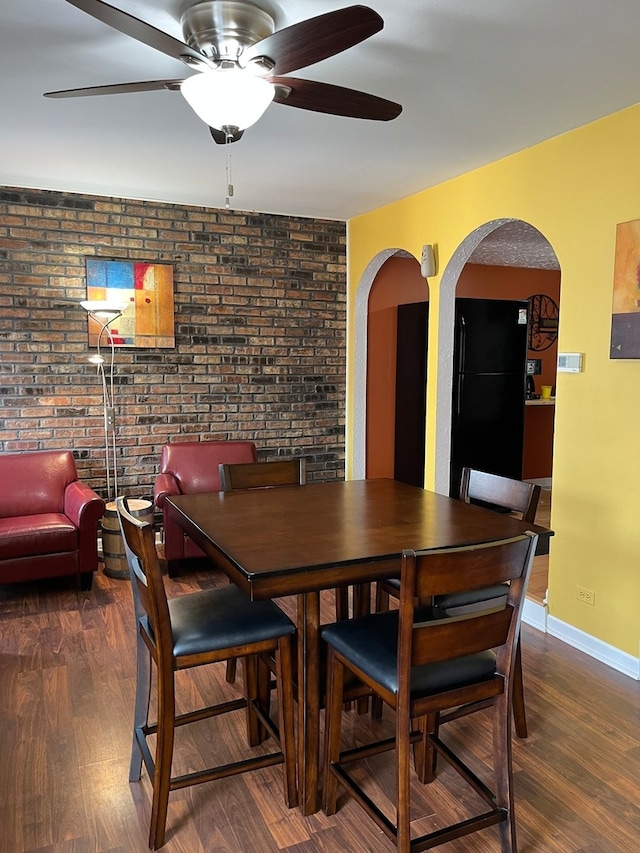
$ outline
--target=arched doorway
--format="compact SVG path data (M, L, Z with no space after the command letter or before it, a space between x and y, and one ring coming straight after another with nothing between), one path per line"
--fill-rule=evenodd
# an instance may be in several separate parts
M500 266L525 268L531 264L538 269L540 254L553 261L558 271L560 267L550 245L534 227L517 219L500 219L484 224L466 237L453 254L443 273L440 288L438 327L438 353L436 369L436 385L437 407L433 456L435 463L435 490L445 494L449 493L449 464L451 445L451 392L453 373L453 347L454 309L457 286L466 265L471 262L487 263L480 257L484 246L492 245L492 262ZM372 365L368 363L368 315L369 297L377 275L383 265L393 256L414 257L399 249L389 249L376 256L368 266L359 284L356 295L355 318L354 435L353 474L355 478L365 478L367 470L367 398Z
M394 434L397 440L396 397L401 373L396 355L406 362L407 358L402 349L402 341L397 338L399 308L409 303L424 303L428 298L428 286L421 274L419 262L412 256L401 252L384 261L372 284L368 300L367 349L366 446L366 478L393 478L398 459L397 441L394 449ZM423 403L421 412L416 410L412 419L415 434L413 444L416 450L424 432L425 412ZM426 340L421 373L422 390L426 389ZM416 465L416 482L423 480L424 456ZM426 321L422 331L426 339Z
M501 219L492 221L481 226L465 238L455 252L443 273L440 290L440 301L437 372L437 404L435 463L435 489L446 494L449 489L449 464L451 449L451 392L453 372L454 317L455 298L458 294L458 286L467 264L475 262L487 263L489 259L494 266L522 269L541 269L543 264L552 266L559 273L559 263L550 244L539 231L529 224L517 219Z
M370 296L379 272L390 259L411 259L419 267L419 263L415 257L402 248L390 248L379 253L369 263L363 274L356 291L354 329L354 373L353 460L352 470L355 479L364 479L367 475L367 413L370 384L370 375L379 367L371 364L369 358L369 304ZM384 437L376 436L376 441L384 442L387 446L385 460L388 460L388 450L389 442L393 443L393 437L388 434ZM388 382L387 387L381 396L389 399ZM389 296L389 302L393 302L393 297Z

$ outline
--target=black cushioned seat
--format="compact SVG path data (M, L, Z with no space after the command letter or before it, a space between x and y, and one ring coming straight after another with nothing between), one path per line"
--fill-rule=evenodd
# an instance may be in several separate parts
M247 644L260 643L277 636L294 635L295 626L279 607L271 601L251 601L243 592L232 584L221 588L208 590L174 598L168 601L173 643L173 651L176 656L196 654Z

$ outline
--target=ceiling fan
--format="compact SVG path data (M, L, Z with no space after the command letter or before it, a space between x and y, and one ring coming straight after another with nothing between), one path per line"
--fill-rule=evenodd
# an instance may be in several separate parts
M277 31L271 15L248 0L201 0L185 10L181 18L184 42L119 9L99 0L65 0L74 6L118 31L183 62L197 73L183 78L145 81L48 92L45 97L63 98L141 92L164 89L181 92L192 108L209 127L215 143L223 144L238 141L245 129L257 121L272 102L312 111L355 118L386 121L396 118L403 110L399 104L367 93L334 85L284 75L313 64L346 50L370 37L383 28L383 19L367 6L356 5L317 16Z

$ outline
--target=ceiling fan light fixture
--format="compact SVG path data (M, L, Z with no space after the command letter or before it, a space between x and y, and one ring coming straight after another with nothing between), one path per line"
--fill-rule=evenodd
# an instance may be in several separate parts
M227 127L232 127L243 130L257 122L274 98L275 92L274 86L262 78L238 68L208 70L188 78L181 84L181 93L194 111L208 126L221 130Z

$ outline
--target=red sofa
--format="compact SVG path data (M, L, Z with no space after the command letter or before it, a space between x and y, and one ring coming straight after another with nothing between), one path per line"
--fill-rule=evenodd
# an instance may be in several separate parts
M68 575L78 575L81 589L89 590L98 564L97 533L99 522L104 513L105 503L93 490L78 480L75 462L70 450L0 454L0 583L21 582Z
M223 463L257 462L256 448L254 442L239 440L224 441L195 441L170 443L163 446L162 450L160 472L155 481L154 498L156 506L163 511L164 545L169 575L174 575L183 560L206 557L201 549L176 525L167 517L165 497L174 495L220 491L221 487L218 466Z

